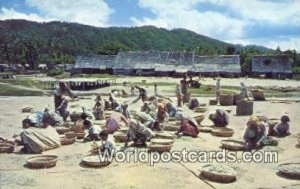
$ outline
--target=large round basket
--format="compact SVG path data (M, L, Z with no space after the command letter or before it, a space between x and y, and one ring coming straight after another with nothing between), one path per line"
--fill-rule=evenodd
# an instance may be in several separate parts
M236 181L237 172L232 168L226 165L222 165L220 164L216 165L210 164L208 164L203 166L201 172L202 176L212 181L223 183L231 183L235 181Z
M171 145L175 142L174 141L173 139L163 139L155 138L151 140L151 144L156 145L154 144L161 145Z
M223 106L229 106L233 105L233 95L229 94L231 95L227 94L229 95L222 94L221 96L220 94L220 105Z
M200 113L204 113L208 110L207 109L206 107L197 107L195 110L195 112Z
M178 131L179 127L179 125L172 125L174 124L171 125L167 124L169 125L164 125L163 128L164 131Z
M76 133L77 140L78 139L84 139L86 135L87 134L83 132L81 133Z
M69 131L71 132L64 133L65 137L70 139L71 138L75 138L76 136L75 132Z
M71 138L61 137L60 139L61 145L70 145L74 143L76 139L75 138Z
M26 161L29 168L39 169L44 168L50 168L56 166L57 160L58 157L55 155L39 155L41 156L37 156L29 158Z
M214 128L210 126L202 126L198 127L198 129L200 132L207 133L211 133Z
M230 128L223 127L223 128L221 127L219 128L217 128L213 129L211 133L212 133L212 135L220 137L232 137L234 133L234 130Z
M74 122L70 121L66 121L60 126L67 127L72 127L74 124Z
M169 133L163 132L156 132L158 133L154 133L156 134L155 137L155 138L168 139L174 139L175 137L175 136Z
M257 90L253 90L251 91L253 99L256 101L265 101L265 97L264 92Z
M64 134L70 131L70 128L61 126L57 127L55 127L56 130L58 134Z
M82 163L84 166L98 168L107 166L112 162L108 161L100 161L99 155L90 155L92 156L87 156L83 157L81 161L82 161Z
M224 149L232 151L243 151L244 149L244 142L235 140L232 140L228 139L230 140L222 140L221 142L223 150Z
M157 152L161 153L166 152L170 152L170 151L172 147L172 145L164 145L154 144L150 144L149 146L149 150L152 152Z
M128 139L127 134L123 132L119 131L117 132L115 132L113 136L116 141L122 143L127 141Z
M209 101L209 105L217 105L218 104L218 100L216 99L210 99Z
M195 116L194 118L199 125L200 125L203 120L204 120L205 116L203 115L197 115L199 116Z
M169 117L169 121L174 122L172 121L176 121L179 120L175 117Z
M15 145L14 142L6 141L0 141L0 153L12 153L14 150Z
M278 166L279 174L280 174L285 177L292 179L296 179L300 180L300 163L285 163L287 164L282 164Z

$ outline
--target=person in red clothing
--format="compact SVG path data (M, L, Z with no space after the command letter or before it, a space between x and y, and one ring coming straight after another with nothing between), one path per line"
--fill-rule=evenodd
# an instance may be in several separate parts
M194 138L196 138L198 136L199 132L197 125L197 123L193 118L186 116L183 113L179 112L181 113L177 113L176 117L181 120L181 124L179 130L174 134L179 135L181 133L185 136L190 136Z

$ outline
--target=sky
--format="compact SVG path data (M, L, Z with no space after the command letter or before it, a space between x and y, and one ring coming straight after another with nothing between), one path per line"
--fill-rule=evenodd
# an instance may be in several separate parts
M0 20L11 19L23 19L40 22L57 21L73 22L100 27L121 26L130 27L135 26L152 25L166 29L181 28L187 29L197 33L231 43L246 45L252 44L259 45L275 49L279 46L282 50L295 49L300 53L300 0L0 0Z

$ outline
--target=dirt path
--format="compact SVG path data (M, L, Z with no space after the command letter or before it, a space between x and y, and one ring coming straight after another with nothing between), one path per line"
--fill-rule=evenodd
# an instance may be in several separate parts
M147 164L137 163L119 163L113 162L110 166L100 169L92 169L84 168L79 165L81 158L87 154L90 148L91 143L83 143L77 140L73 145L67 146L63 146L57 149L44 152L43 154L55 154L60 156L56 167L50 169L40 170L33 170L23 167L26 158L34 155L21 155L17 153L9 154L0 154L0 183L1 189L26 188L109 188L173 188L177 189L186 188L212 188L197 177L199 170L206 163L183 163L184 167L178 163L157 163L154 167ZM288 113L291 119L291 131L294 135L279 139L279 147L267 147L263 149L277 151L279 160L278 163L231 163L238 173L237 181L231 184L223 184L207 181L213 186L218 189L233 188L252 188L284 188L295 189L300 187L300 181L285 179L276 175L278 165L282 163L293 162L299 162L300 149L295 147L297 136L300 136L300 114L299 103L286 104L266 102L255 102L255 114L264 114L269 116L278 118L283 112ZM44 106L49 105L53 108L53 97L12 97L4 98L0 97L0 135L10 139L13 134L21 130L21 120L27 116L19 111L25 106L32 106L36 110L42 110ZM195 139L187 137L181 137L175 141L172 151L179 150L185 148L189 151L210 150L219 150L220 142L223 138L215 137L206 133L200 133L199 138ZM242 138L248 116L235 116L235 107L231 106L225 108L233 110L230 116L230 126L234 128L235 133L233 138L240 139ZM88 107L92 107L94 100L88 98L69 104ZM129 109L137 109L142 103L137 103ZM200 102L208 103L208 98L199 98ZM210 106L206 114L218 107L214 106ZM195 114L185 107L184 111L191 115ZM119 150L123 144L116 143L116 146ZM203 124L210 124L209 120L205 119ZM239 151L238 156L242 156Z

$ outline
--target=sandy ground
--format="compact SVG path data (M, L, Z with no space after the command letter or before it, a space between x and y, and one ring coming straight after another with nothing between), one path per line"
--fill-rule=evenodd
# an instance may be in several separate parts
M13 154L0 154L0 189L25 188L101 188L193 188L212 188L208 185L198 178L199 170L205 163L158 163L153 166L141 163L118 163L114 162L107 167L99 169L90 169L79 166L81 159L89 152L91 143L83 143L79 140L72 145L65 146L52 150L44 152L43 154L54 154L58 155L59 159L56 167L50 169L38 170L32 170L24 167L26 158L33 156L33 154L18 154L18 147ZM294 134L285 138L279 138L279 147L266 147L262 150L272 150L278 152L279 163L230 163L238 172L237 181L230 184L222 184L208 181L215 188L287 188L293 189L300 188L300 181L286 179L276 175L278 165L282 163L293 162L300 162L300 149L296 147L297 139L300 135L300 114L299 103L286 104L266 102L255 102L254 110L255 114L264 114L270 117L278 118L284 113L288 113L291 119L291 132ZM24 106L32 106L36 110L42 110L44 106L49 104L53 106L53 97L0 97L0 130L1 136L10 139L14 133L21 131L21 121L28 115L20 112ZM225 138L215 137L207 133L200 133L198 138L183 137L176 139L172 150L180 150L184 148L190 151L209 150L220 150L220 141ZM231 138L241 139L245 128L245 124L248 116L235 116L235 106L230 106L225 109L231 109L230 118L230 127L234 128L236 134ZM73 102L69 105L76 105L92 107L94 96L88 96L92 99L85 99L78 102ZM191 115L195 114L184 106L184 111ZM209 98L197 98L202 102L207 103ZM129 109L137 109L141 104L140 102L133 106ZM208 112L217 108L217 106L209 106ZM206 117L203 124L210 124ZM124 144L117 143L116 145L118 149ZM242 152L238 152L239 157Z

